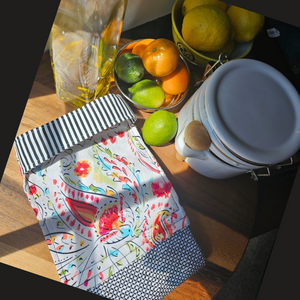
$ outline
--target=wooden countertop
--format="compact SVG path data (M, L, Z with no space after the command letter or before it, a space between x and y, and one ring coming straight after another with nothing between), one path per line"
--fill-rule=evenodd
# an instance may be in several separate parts
M175 157L175 148L173 143L165 147L149 147L173 185L191 221L191 229L208 262L203 268L165 298L166 300L193 299L211 299L228 280L242 257L251 236L256 214L257 194L257 182L251 180L248 174L225 180L215 180L207 178L195 172L186 163L178 161ZM34 213L23 191L21 178L15 155L15 150L12 148L3 176L0 188L0 262L58 281L59 279L47 245ZM56 96L48 51L43 56L18 130L17 135L50 121L74 109ZM133 108L138 118L136 126L140 130L148 114ZM190 66L194 82L202 78L203 70L191 65ZM129 40L121 39L119 47L123 46Z

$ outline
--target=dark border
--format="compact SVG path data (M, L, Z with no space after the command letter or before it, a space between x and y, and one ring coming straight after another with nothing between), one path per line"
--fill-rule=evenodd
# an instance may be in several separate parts
M1 178L26 104L51 27L56 11L60 1L56 0L47 1L29 0L27 1L6 1L2 3L3 17L6 13L8 18L2 18L2 28L1 32L2 46L1 51L2 82L1 110L2 114L1 120L2 136L2 157L0 163ZM275 300L293 298L298 292L298 272L300 264L299 255L296 251L298 244L299 219L298 215L300 203L299 199L300 189L300 175L298 171L293 187L270 258L257 298L259 300L269 298ZM56 294L62 296L82 296L91 299L106 299L85 292L6 265L0 264L2 274L1 285L12 297L20 295L30 295L32 299L39 299L44 296L40 292L51 291L51 295ZM300 27L300 21L297 1L291 0L280 1L262 0L233 0L229 3L266 15L271 18Z

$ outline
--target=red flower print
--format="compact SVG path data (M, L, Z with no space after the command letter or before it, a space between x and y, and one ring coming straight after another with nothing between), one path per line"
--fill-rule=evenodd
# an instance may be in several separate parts
M136 182L137 181L134 181L134 185L137 190L138 191L139 191L138 186Z
M99 275L102 281L104 280L104 277L102 272L99 272Z
M21 175L22 178L23 176L23 175L20 165L19 166L19 171Z
M114 144L116 140L116 137L114 136L109 136L109 138L112 144Z
M38 214L38 209L37 208L33 208L36 218Z
M122 131L118 131L118 133L117 133L120 138L124 137L125 133Z
M134 193L132 193L132 197L134 198L134 202L137 203L138 199L137 200L137 195Z
M164 185L164 188L167 193L170 193L172 188L172 186L170 182L166 182Z
M124 158L123 158L121 158L121 162L123 162L127 167L128 163Z
M151 185L152 190L153 194L154 195L158 197L163 197L167 198L168 197L172 187L170 182L164 182L166 183L160 182L152 182Z
M89 162L86 160L81 160L83 161L78 161L76 165L75 164L74 173L75 175L81 177L87 177L89 173L91 170L90 162Z
M113 205L113 206L107 209L105 209L101 216L99 220L99 231L100 235L103 235L109 232L114 228L116 228L118 231L119 224L118 220L119 218L118 213L119 215L118 208L116 205Z
M102 138L101 141L104 145L107 145L107 140L104 138Z
M177 219L178 216L177 213L173 212L171 216L171 223L173 223L173 219Z
M29 188L29 194L32 195L36 194L37 190L35 185L33 183Z

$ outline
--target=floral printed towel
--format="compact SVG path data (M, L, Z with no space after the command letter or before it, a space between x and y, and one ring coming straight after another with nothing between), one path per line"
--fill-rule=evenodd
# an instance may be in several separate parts
M18 136L15 141L15 148L23 177L23 187L41 227L60 278L63 283L89 291L98 286L126 267L145 256L175 233L186 228L190 224L186 214L179 202L177 195L165 174L143 141L134 124L135 116L119 95L108 95L94 101L87 105L49 123ZM200 249L198 255L202 256Z

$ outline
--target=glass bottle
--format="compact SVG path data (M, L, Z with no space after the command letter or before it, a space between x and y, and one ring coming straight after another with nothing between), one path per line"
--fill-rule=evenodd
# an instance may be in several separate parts
M104 95L108 92L112 70L120 37L127 4L127 0L61 0L50 34L50 42L49 49L57 96L62 100L76 107L80 107L93 100Z

